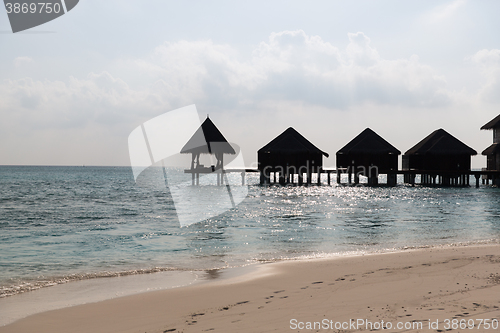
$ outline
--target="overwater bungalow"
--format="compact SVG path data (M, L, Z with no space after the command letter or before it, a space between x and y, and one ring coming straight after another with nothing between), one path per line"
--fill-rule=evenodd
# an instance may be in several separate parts
M224 164L224 154L229 154L233 155L237 153L207 115L206 119L181 150L180 154L192 154L191 163L191 169L184 171L192 174L192 180L193 184L199 185L199 174L215 172L220 170L221 172L217 174L218 183L224 183L224 179L222 173ZM214 155L216 159L216 164L214 165L207 166L200 164L200 154L207 154Z
M368 177L368 185L378 185L378 174L387 174L387 181L388 185L395 185L398 166L398 157L401 152L371 129L367 128L336 153L336 164L338 172L338 177L337 182L340 183L340 172L344 170L348 173L349 183L351 183L351 174L354 174L354 183L358 184L360 175Z
M323 151L318 148L298 132L294 128L290 127L262 148L258 150L258 159L260 175L260 184L271 184L271 175L274 175L274 183L278 182L283 185L294 182L294 175L298 174L298 185L304 184L304 173L306 176L306 184L312 183L312 173L318 173L318 184L320 179L320 175L323 165L323 156L329 157L328 153Z
M465 186L469 185L469 176L466 172L462 174L458 171L470 171L471 167L471 156L478 155L476 151L459 140L447 132L443 129L437 129L405 153L402 158L402 162L403 170L415 170L417 174L421 174L421 183L431 185L439 184L447 186ZM405 182L410 183L414 183L414 175L405 175Z
M491 145L482 152L482 156L483 155L487 156L487 165L486 170L491 171L500 170L500 115L499 115L483 126L482 125L481 130L493 130L493 144ZM493 179L494 177L490 175L484 178L488 180L492 179L495 184L496 182L499 187L500 185L500 178Z

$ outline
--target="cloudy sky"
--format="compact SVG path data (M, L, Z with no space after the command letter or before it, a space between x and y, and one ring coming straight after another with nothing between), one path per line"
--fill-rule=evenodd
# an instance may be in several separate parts
M257 160L257 150L291 125L332 157L325 160L326 166L335 166L335 152L368 126L403 152L436 129L443 128L481 153L492 141L492 133L478 129L500 113L500 38L499 1L240 1L81 0L73 10L60 18L22 33L12 34L5 8L0 9L0 165L129 165L127 138L132 130L149 119L180 107L195 104L200 114L208 114L229 141L241 146L247 166ZM473 167L483 167L486 159L480 155L473 159Z

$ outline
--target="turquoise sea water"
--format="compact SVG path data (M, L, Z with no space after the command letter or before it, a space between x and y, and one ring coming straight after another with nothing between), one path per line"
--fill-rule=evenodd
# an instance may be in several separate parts
M320 257L334 254L388 251L404 248L462 243L497 242L500 238L500 189L486 186L479 188L435 188L400 185L391 188L356 186L258 187L258 174L247 174L248 195L241 204L218 216L181 228L171 195L164 182L158 182L153 186L140 186L134 182L131 169L127 167L56 167L0 166L0 298L71 280L85 280L93 277L127 275L159 271L188 271L240 266L255 262L304 257ZM169 177L183 174L181 169L169 169ZM217 187L207 182L203 191L216 191ZM192 210L199 209L193 203Z

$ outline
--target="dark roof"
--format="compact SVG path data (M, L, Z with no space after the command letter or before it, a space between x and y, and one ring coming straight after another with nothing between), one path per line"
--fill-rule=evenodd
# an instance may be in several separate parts
M482 125L481 130L486 129L500 128L500 115L499 115L492 120L483 126Z
M345 146L336 153L338 154L396 154L400 156L401 152L380 136L369 128L367 128L352 140Z
M235 151L227 141L211 120L207 116L207 118L181 150L182 154L190 153L213 154L221 153L230 154L235 154Z
M477 151L466 145L444 130L442 129L438 129L430 134L416 145L407 151L404 155L412 155L416 154L420 155L424 155L428 154L433 155L477 155Z
M263 152L274 153L288 154L305 153L320 153L327 157L329 157L328 153L322 151L314 145L292 127L290 127L258 151L259 153Z
M496 143L494 143L482 152L482 155L488 155L500 153L500 144Z

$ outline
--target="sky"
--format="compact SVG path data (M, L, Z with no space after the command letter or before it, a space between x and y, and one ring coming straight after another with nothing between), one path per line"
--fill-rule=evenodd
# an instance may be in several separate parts
M486 158L480 153L492 143L492 131L480 131L480 127L500 114L500 19L500 2L495 0L415 1L239 1L81 0L74 9L53 21L20 33L12 34L5 7L0 10L0 165L85 165L130 166L127 140L130 133L144 122L172 110L194 104L203 118L207 113L227 139L241 147L246 166L256 166L257 150L289 127L293 127L330 156L323 161L326 167L335 167L335 153L368 126L403 153L436 129L443 128L479 153L472 161L473 169L485 166Z

